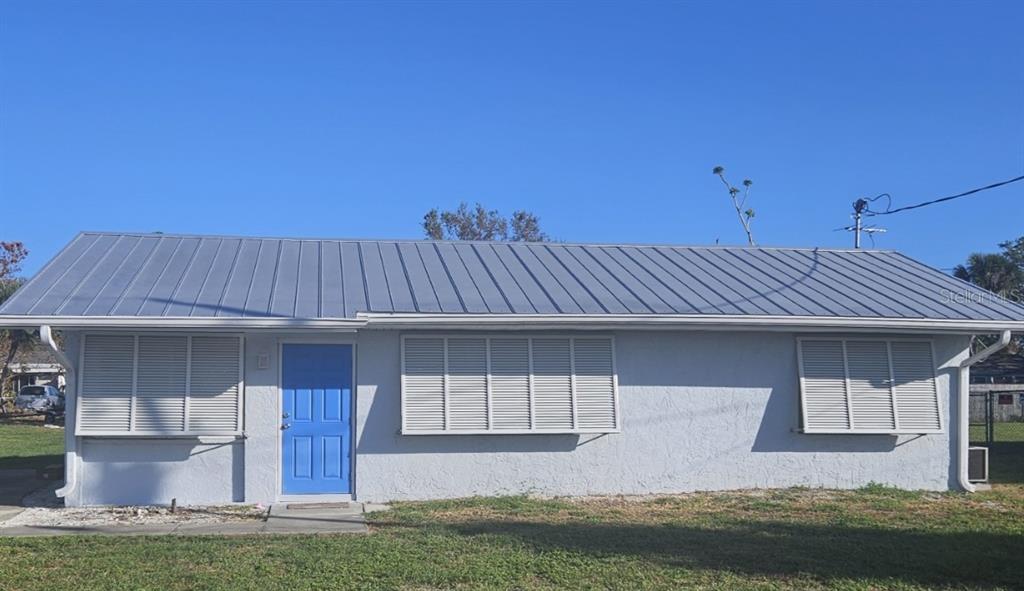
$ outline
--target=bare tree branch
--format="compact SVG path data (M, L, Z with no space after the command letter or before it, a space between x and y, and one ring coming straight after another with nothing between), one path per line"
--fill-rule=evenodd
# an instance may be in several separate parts
M713 174L719 177L726 187L739 220L747 237L748 243L751 247L756 245L751 229L750 222L755 214L754 210L750 208L745 208L752 182L748 179L743 180L744 191L742 191L742 198L737 197L741 191L729 183L724 175L725 169L720 166L716 166L713 170Z

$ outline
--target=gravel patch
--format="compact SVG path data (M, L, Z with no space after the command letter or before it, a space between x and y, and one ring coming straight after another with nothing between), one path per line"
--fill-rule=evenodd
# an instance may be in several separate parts
M150 525L188 523L196 524L201 523L210 524L249 521L265 521L267 514L267 508L257 505L229 505L227 506L197 506L179 507L172 513L169 507L144 506L92 507L70 508L55 506L30 506L21 513L2 523L1 527L31 526L44 527L77 527L123 525ZM47 498L39 491L31 496L38 495L43 499ZM51 495L53 489L46 489ZM26 498L27 506L30 499Z

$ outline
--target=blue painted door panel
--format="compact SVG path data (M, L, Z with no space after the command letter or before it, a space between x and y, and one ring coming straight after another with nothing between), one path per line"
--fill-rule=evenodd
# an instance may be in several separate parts
M352 351L351 345L324 345L284 344L282 359L283 426L288 425L282 432L282 492L288 494L351 493L351 423Z

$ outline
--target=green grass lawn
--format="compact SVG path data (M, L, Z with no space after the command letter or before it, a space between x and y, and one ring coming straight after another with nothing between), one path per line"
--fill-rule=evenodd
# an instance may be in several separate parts
M1020 557L1024 555L1024 493L1012 486L979 495L911 493L874 487L854 492L788 490L759 493L700 494L635 501L612 499L586 501L534 500L521 497L401 504L392 511L371 515L371 535L217 538L137 537L0 538L0 589L287 589L670 589L693 587L720 589L1013 589L1022 585Z
M97 589L256 589L674 589L692 587L715 589L1018 589L1024 587L1024 486L1005 484L980 494L906 492L875 486L848 492L798 489L765 492L701 494L646 499L542 500L514 497L399 504L391 511L370 515L371 535L263 537L104 537L0 538L0 590L71 589L78 591ZM19 425L0 425L0 443L9 459L56 452L59 431Z
M43 428L41 420L35 417L0 419L0 470L16 468L38 468L50 465L63 463L64 443L64 429Z

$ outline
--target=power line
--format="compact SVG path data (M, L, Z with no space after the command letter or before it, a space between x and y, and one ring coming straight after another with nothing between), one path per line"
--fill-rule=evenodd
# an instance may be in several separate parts
M996 188L1016 182L1024 180L1024 175L1022 175L1011 179L970 190L965 192L920 203L895 209L887 209L886 211L876 212L869 209L864 211L864 215L874 216L883 215L887 215L923 207L934 204L952 200L981 192L987 190ZM888 194L883 194L871 200L872 201L883 196L889 197Z

